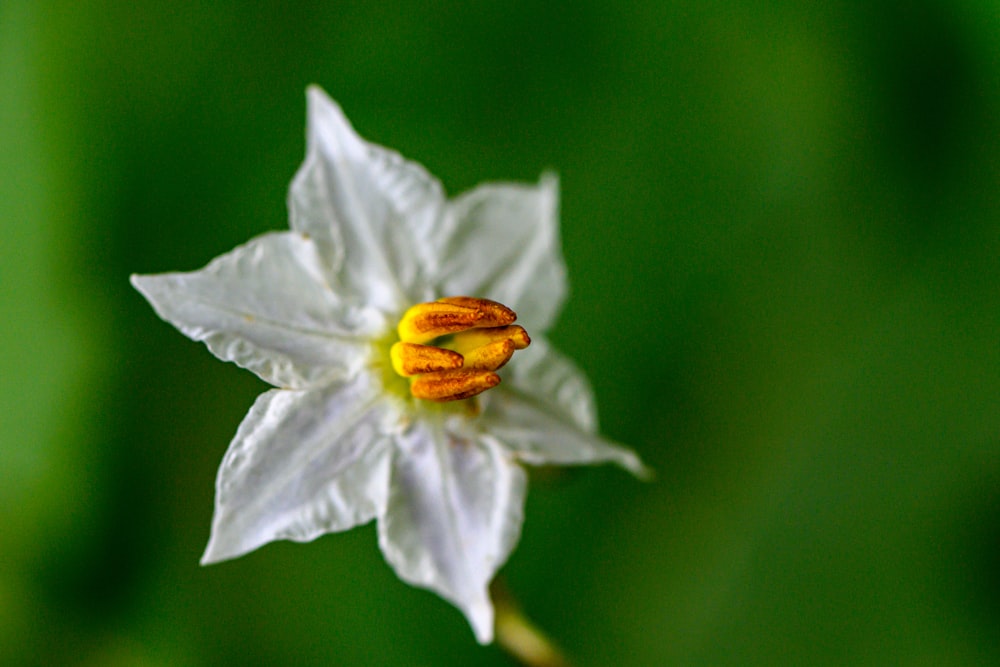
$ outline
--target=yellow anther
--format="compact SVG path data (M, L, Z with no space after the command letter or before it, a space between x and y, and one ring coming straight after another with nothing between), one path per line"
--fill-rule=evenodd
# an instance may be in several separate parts
M483 315L475 326L480 327L495 327L508 325L514 322L517 316L514 311L500 303L491 300L472 297L457 296L439 299L437 302L477 309Z
M499 303L485 299L459 296L444 298L432 303L417 304L405 312L398 325L399 341L390 348L391 365L397 374L410 378L410 393L416 398L439 402L454 401L472 397L499 384L501 378L494 372L509 361L515 350L526 348L531 341L523 328L512 324L516 318L514 311ZM433 341L439 346L424 345Z
M464 355L479 347L503 340L510 340L513 344L515 350L525 349L530 343L530 339L524 328L518 325L472 329L455 334L451 346L456 351Z
M510 339L502 339L476 348L464 354L464 367L469 368L495 371L507 363L514 354L515 346Z
M456 370L433 372L416 376L411 382L411 392L414 397L437 402L445 402L469 398L490 389L500 383L499 375L491 371L460 368Z
M390 355L393 368L397 374L406 377L424 373L462 368L464 362L463 357L460 353L450 350L437 347L415 344L401 341L394 344L390 350Z
M476 308L440 302L418 304L408 309L399 322L398 333L401 341L416 343L425 343L441 336L475 327L485 317L484 313Z

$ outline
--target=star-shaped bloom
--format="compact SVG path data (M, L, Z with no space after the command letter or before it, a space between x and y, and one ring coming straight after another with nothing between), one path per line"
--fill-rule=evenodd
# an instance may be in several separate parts
M277 388L260 395L239 427L219 470L211 535L202 564L235 558L277 539L304 541L376 520L381 551L402 580L437 592L464 612L480 643L492 641L494 616L487 585L518 541L523 517L525 474L520 464L570 464L614 462L639 475L645 470L636 454L597 436L593 397L585 376L543 338L565 299L566 279L558 241L557 180L547 175L536 185L489 183L448 201L439 183L420 166L357 136L337 105L315 86L308 90L308 151L289 192L290 231L265 234L212 261L201 271L132 277L132 282L162 317L223 360L235 362Z

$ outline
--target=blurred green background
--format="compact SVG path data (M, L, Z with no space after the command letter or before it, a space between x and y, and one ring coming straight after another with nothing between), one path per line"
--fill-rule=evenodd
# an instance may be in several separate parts
M400 583L379 555L372 526L301 545L278 542L237 561L202 569L197 562L208 536L216 469L231 436L263 384L162 323L126 280L129 273L194 269L258 233L286 227L285 191L304 154L305 86L317 82L341 103L360 133L426 165L453 194L489 179L533 179L550 166L561 175L563 234L573 293L551 337L587 370L597 390L604 433L634 446L659 473L655 483L641 484L613 468L588 468L534 477L523 538L504 573L523 604L580 665L1000 665L1000 4L990 1L605 3L596 2L286 3L3 0L0 9L0 373L0 664L139 665L508 665L500 649L478 647L459 612L433 595Z

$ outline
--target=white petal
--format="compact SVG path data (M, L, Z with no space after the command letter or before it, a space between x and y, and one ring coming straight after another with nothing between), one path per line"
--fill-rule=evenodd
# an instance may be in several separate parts
M396 413L384 400L375 380L365 373L344 384L311 391L272 390L260 396L240 426L222 462L217 478L215 510L211 537L202 560L203 564L234 558L276 539L308 541L326 533L342 531L369 521L382 511L386 504L390 440L384 435Z
M575 425L581 430L592 433L598 430L597 408L592 388L586 376L573 361L561 353L543 336L533 336L529 347L517 353L513 360L507 367L503 386L531 394L544 403L547 411Z
M308 89L308 148L306 160L293 180L288 196L292 229L304 232L317 239L329 260L329 269L343 287L351 292L362 302L389 312L399 312L407 305L430 298L429 285L425 272L433 268L426 237L442 215L444 198L440 184L419 165L405 160L395 152L367 142L357 135L338 106L316 86Z
M338 377L353 376L364 363L371 347L367 341L386 325L377 311L349 306L332 291L326 280L316 244L301 234L288 232L263 235L217 258L199 272L131 276L132 285L146 297L161 318L168 321L192 339L204 342L216 356L251 370L267 382L281 387L302 388L323 385Z
M623 446L612 444L597 435L597 419L592 390L585 376L569 359L557 352L543 339L535 338L529 349L519 352L509 367L509 375L500 386L484 397L484 411L481 417L483 430L496 437L521 460L533 464L583 464L615 462L639 477L649 477L651 472L634 452Z
M385 516L379 518L379 542L387 560L402 579L414 585L429 588L454 604L465 614L480 643L489 643L493 637L494 612L488 591L489 581L506 559L519 538L523 515L525 474L491 438L474 440L472 436L446 432L440 424L417 423L407 434L399 436L391 470L389 501Z
M543 332L557 317L566 293L566 271L561 253L558 229L558 182L553 175L545 175L538 185L484 184L460 196L450 203L450 215L439 233L440 268L436 275L441 294L464 294L493 299L513 308L531 335Z

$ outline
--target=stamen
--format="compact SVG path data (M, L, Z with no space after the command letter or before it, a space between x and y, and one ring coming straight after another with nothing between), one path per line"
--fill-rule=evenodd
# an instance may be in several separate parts
M515 346L511 340L504 339L478 347L464 354L464 367L469 368L495 371L507 363L514 354Z
M440 299L436 302L416 304L405 312L398 325L399 340L390 349L391 365L397 374L410 378L410 393L416 398L439 402L455 401L472 397L499 384L500 378L495 372L509 361L516 350L526 348L531 341L523 328L512 324L516 318L515 312L496 301L460 296Z
M452 346L455 350L464 355L476 348L502 340L510 340L514 345L515 350L525 349L530 343L530 339L524 328L518 325L472 329L455 334Z
M411 381L411 392L414 397L439 402L445 402L469 398L496 386L500 383L500 377L495 373L491 371L467 369L463 368L455 370L428 373L417 376Z
M491 300L472 297L459 296L439 299L438 303L444 303L476 309L483 313L482 319L475 325L481 327L495 327L508 325L514 322L517 316L514 311L500 303Z
M443 348L421 345L401 341L394 344L390 350L390 355L393 368L397 374L406 377L424 373L462 368L464 362L463 357L460 353Z
M418 304L408 309L399 322L398 329L400 340L413 343L425 343L441 336L475 327L485 317L485 313L473 307L439 302Z

